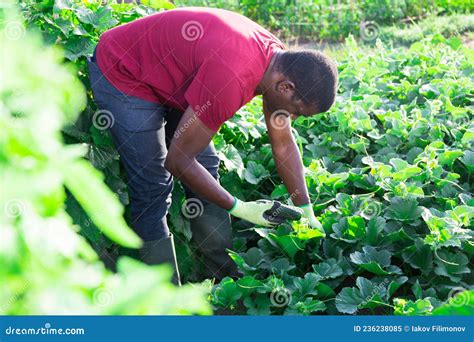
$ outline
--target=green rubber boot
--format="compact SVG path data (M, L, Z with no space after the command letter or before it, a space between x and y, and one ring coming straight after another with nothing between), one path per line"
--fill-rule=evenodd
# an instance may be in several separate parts
M190 223L192 232L192 241L205 266L198 275L199 279L216 278L218 281L227 276L235 277L240 275L236 265L225 250L232 247L232 231L230 217L228 213L223 209L212 203L206 203L203 207L203 211L200 216L190 219Z
M140 258L145 264L152 265L156 265L166 263L170 264L173 268L174 272L173 276L172 281L175 285L179 286L181 285L179 271L176 259L176 255L175 251L173 235L170 234L169 238L164 238L160 240L148 241L144 242L143 247L139 251Z

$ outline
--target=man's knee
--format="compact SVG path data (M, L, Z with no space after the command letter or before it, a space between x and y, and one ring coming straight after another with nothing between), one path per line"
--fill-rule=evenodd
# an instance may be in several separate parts
M132 196L130 205L131 209L131 224L136 233L145 241L159 240L159 239L167 237L169 234L169 229L166 220L166 216L171 204L171 193L172 187L168 187L157 190L148 192L144 194L136 193Z

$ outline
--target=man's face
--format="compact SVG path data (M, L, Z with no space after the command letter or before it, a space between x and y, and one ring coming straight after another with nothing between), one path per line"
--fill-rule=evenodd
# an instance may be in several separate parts
M289 113L293 119L299 116L310 116L318 113L317 106L305 104L301 99L297 99L294 93L294 84L288 81L282 81L266 91L263 95L263 100L266 110L271 113L278 111L285 111Z

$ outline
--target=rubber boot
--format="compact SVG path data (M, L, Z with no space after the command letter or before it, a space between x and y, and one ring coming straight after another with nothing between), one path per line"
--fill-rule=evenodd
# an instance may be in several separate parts
M173 235L170 234L169 238L164 238L160 240L148 241L144 242L143 247L139 250L140 258L145 264L152 265L156 265L166 263L171 264L174 271L172 281L175 285L179 286L181 285L179 271L176 258Z
M227 276L235 277L240 275L236 265L225 250L232 247L232 231L230 217L228 213L223 209L212 203L207 203L203 205L203 211L200 216L190 219L190 223L192 232L192 241L200 256L204 264L204 268L198 276L202 279L211 278L216 278L218 281Z

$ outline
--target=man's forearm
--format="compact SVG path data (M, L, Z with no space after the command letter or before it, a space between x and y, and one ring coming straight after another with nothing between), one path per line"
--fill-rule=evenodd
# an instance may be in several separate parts
M304 167L296 144L293 140L293 142L284 147L274 148L273 153L278 173L286 186L292 201L297 206L310 203L304 173Z
M234 205L234 199L232 195L226 191L196 159L181 158L172 162L167 160L166 168L177 178L184 183L195 192L209 201L214 203L224 209L229 210Z

